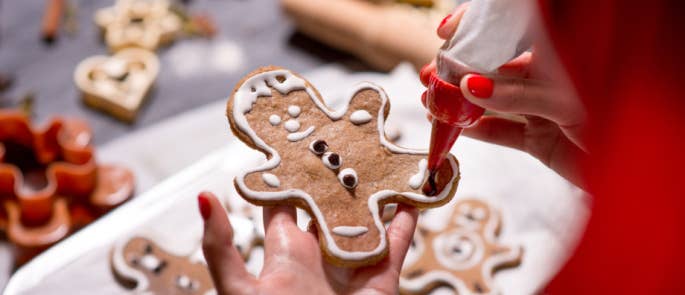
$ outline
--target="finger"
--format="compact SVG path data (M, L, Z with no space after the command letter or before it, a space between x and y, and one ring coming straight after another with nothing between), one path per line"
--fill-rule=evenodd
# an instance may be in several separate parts
M198 205L204 221L204 231L202 243L202 249L210 271L213 280L220 294L242 293L251 290L254 286L254 279L247 271L242 257L233 244L233 231L226 212L219 201L212 193L206 192L202 192L198 197Z
M287 255L291 246L288 241L302 231L297 226L297 221L295 208L291 206L283 206L275 206L271 207L267 206L263 207L263 215L265 230L265 239L264 243L265 257L269 257L275 255Z
M450 39L455 32L469 4L470 3L466 2L461 4L455 9L453 13L449 15L445 18L437 29L437 33L440 38L445 40Z
M531 69L532 53L530 52L525 52L497 69L497 73L501 75L513 77L525 78L529 78L530 73Z
M517 149L528 153L536 158L566 179L584 189L584 182L578 169L578 163L582 162L587 155L579 147L564 136L557 136L555 142L526 144L527 129L526 124L535 124L536 119L529 119L528 123L524 123L502 118L486 116L481 118L474 126L464 129L463 134L469 137L492 143ZM535 128L540 132L548 132L546 131L539 131L544 128ZM537 117L537 121L544 120ZM536 138L540 135L532 135ZM553 124L548 121L548 124Z
M318 231L316 223L313 218L312 220L309 221L307 228L307 232L309 233L318 240Z
M397 271L397 275L401 270L404 259L412 241L419 214L418 208L403 204L398 204L395 216L388 228L387 232L389 244L389 267Z
M436 71L436 62L435 58L431 60L431 62L423 66L421 70L419 71L419 75L421 83L425 86L428 87L429 79L431 73Z
M525 123L518 122L496 117L484 116L472 127L464 129L463 134L469 137L499 145L505 146L521 150L524 150L525 129L526 125Z
M584 110L578 101L572 98L567 91L562 91L542 81L512 77L498 76L487 77L477 74L467 74L460 80L461 93L471 102L484 108L504 113L515 114L535 115L552 121L560 125L574 125L581 123Z

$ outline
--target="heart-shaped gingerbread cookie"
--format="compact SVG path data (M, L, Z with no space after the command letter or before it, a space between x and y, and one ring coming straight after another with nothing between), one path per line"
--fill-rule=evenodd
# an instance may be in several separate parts
M154 51L160 46L172 42L181 31L183 27L183 23L180 17L171 11L169 2L165 0L118 0L114 6L108 7L98 10L95 16L95 22L101 29L104 35L105 40L110 49L114 52L130 47L137 47Z
M389 112L389 100L381 88L370 83L362 83L352 91L345 106L338 110L331 110L324 103L318 92L306 80L287 70L274 67L266 67L249 74L236 87L227 105L227 114L233 133L248 145L265 153L268 158L264 164L239 174L234 180L237 191L249 202L259 205L294 205L307 211L318 227L320 244L325 257L334 264L344 266L358 266L376 263L387 254L388 244L386 233L380 214L384 205L390 203L403 203L423 208L434 207L447 203L455 193L459 177L458 161L451 154L437 173L437 182L441 192L434 196L426 196L422 191L422 185L427 179L427 152L399 147L388 140L384 132L385 120Z
M153 53L142 49L129 48L121 51L112 56L94 56L86 59L77 66L74 76L77 87L81 90L84 101L88 105L105 111L124 121L133 121L139 109L152 86L159 71L159 60Z

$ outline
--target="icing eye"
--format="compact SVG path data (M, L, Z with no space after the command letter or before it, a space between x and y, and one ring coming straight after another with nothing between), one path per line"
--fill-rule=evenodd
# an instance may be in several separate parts
M472 241L471 241L465 237L457 235L451 237L452 240L448 242L448 248L444 250L446 250L447 255L451 260L456 261L465 261L471 258L475 251L475 246Z
M274 126L278 125L281 121L281 120L280 116L273 114L269 117L269 121L272 126Z
M290 105L287 110L289 115L294 118L298 117L301 111L301 108L298 106L294 105Z
M337 169L340 167L342 160L340 156L338 154L330 152L327 152L323 154L322 160L325 166L331 169Z
M477 220L481 220L485 219L486 215L485 209L480 207L479 207L472 210L471 215Z
M349 189L352 189L356 187L358 183L358 177L356 173L357 172L350 168L345 168L347 169L343 169L339 174L338 177L340 181L343 186Z
M146 244L144 251L145 254L151 254L153 250L151 245L150 244Z
M311 142L309 146L310 151L317 155L321 155L325 152L327 151L328 147L327 143L323 140L316 140L312 142Z

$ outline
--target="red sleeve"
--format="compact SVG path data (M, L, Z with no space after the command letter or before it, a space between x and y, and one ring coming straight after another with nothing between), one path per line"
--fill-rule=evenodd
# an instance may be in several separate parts
M592 213L588 226L577 249L562 270L547 288L550 294L685 294L685 278L682 274L685 266L685 76L685 29L680 1L570 0L564 1L540 0L540 5L554 44L580 95L590 112L590 122L587 138L591 152L590 160L582 164L593 198Z

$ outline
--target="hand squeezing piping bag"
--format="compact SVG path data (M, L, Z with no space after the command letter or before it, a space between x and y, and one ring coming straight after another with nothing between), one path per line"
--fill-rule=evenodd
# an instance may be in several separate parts
M464 98L458 85L464 75L470 73L493 73L500 66L522 53L530 47L525 37L529 21L530 8L527 1L513 0L472 0L463 17L456 32L451 39L444 43L437 55L437 71L429 74L425 103L428 110L433 115L431 138L428 159L429 179L423 191L430 196L438 193L435 182L436 172L464 128L472 126L484 114L484 109L470 102Z

